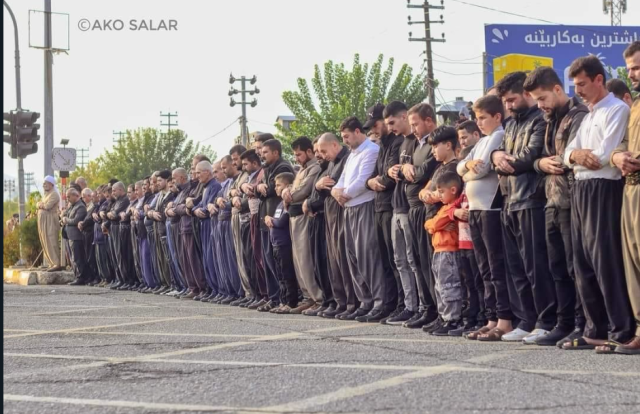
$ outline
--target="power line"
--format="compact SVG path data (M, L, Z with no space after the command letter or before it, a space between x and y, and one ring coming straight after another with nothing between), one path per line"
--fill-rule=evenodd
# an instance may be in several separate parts
M519 17L551 24L558 25L559 23L554 22L547 20L519 14L502 10L495 9L490 7L478 5L478 4L469 3L465 1L459 0L451 0L451 1L463 4L470 6L479 8L504 14Z
M464 62L475 59L482 58L482 55L476 56L471 58L463 59L451 59L445 56L432 52L435 55L439 57L447 60L453 62Z
M202 142L203 142L213 138L225 131L236 123L241 118L237 118L231 123L225 127L225 128L209 137L202 140L199 141Z
M441 60L432 59L432 61L440 63L458 65L482 65L483 62L456 62Z
M479 91L483 91L483 89L481 88L472 89L454 88L439 88L440 90L447 91L465 91L472 92Z
M449 75L456 76L469 76L478 74L482 74L485 72L480 72L462 73L454 73L446 71L440 69L436 69L436 71L444 73Z
M259 121L252 119L248 119L249 121L260 124L271 126L273 127L275 125L272 123L268 123L260 121Z
M547 20L534 17L497 9L472 3L467 2L462 0L451 0L451 1L462 4L483 9L503 14L519 17L527 19L560 26L567 26L567 25ZM595 33L605 34L609 34L609 33L601 31L588 28L580 25L575 25L582 30Z

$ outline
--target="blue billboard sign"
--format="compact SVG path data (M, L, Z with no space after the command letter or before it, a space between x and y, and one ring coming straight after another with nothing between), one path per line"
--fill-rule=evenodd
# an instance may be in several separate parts
M572 61L581 56L594 55L598 57L612 77L617 77L617 68L626 66L622 55L625 48L632 42L640 39L640 26L588 26L491 24L485 26L486 74L486 83L488 87L493 85L508 73L516 71L530 71L539 66L550 66L554 68L563 82L566 92L570 95L574 94L573 83L567 74Z

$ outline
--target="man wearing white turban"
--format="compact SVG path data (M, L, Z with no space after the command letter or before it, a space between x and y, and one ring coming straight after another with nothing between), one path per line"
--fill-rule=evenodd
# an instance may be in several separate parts
M56 187L56 182L54 177L50 176L46 176L43 184L44 194L42 200L37 204L38 214L37 212L38 230L39 236L45 257L50 264L49 272L63 270L60 260L60 247L58 241L58 236L60 229L59 206L61 198Z

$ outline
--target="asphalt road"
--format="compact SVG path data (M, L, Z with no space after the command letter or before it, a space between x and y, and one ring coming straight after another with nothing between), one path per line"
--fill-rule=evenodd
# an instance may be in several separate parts
M218 305L88 287L4 285L4 413L114 413L223 412L270 413L282 412L387 413L541 412L546 413L637 413L640 406L640 357L619 355L597 355L592 351L572 351L504 343L480 343L459 338L438 338L404 328L290 315L275 315Z

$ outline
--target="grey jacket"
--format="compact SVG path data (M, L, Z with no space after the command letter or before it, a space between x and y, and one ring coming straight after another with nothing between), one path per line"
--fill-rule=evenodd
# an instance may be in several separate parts
M87 216L87 212L85 204L80 200L79 200L69 208L65 215L67 221L65 227L66 235L68 240L84 240L83 234L78 228L78 223L82 222Z

